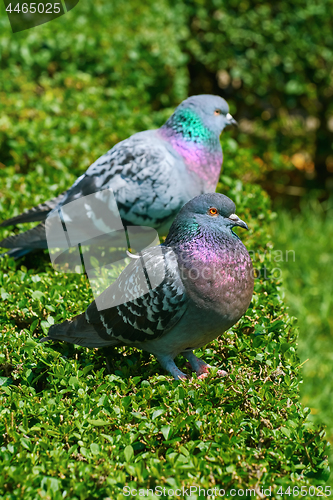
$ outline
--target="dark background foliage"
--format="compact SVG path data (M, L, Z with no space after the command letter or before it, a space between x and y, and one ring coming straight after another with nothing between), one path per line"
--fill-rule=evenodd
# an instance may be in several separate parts
M205 2L199 0L185 2L189 9L191 36L185 44L191 58L189 64L192 91L222 92L235 105L242 129L247 133L239 139L254 146L261 156L277 152L290 157L294 166L306 171L311 182L306 184L332 190L333 154L332 146L333 136L333 56L332 1L299 0L292 3L285 1L270 2L264 1L233 1L217 0Z

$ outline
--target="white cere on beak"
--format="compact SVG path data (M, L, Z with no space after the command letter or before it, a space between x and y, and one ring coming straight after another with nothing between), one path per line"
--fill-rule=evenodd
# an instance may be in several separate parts
M236 214L235 214L231 214L228 218L235 221L240 219L239 218Z
M227 113L226 118L229 120L233 119L232 115L229 113Z

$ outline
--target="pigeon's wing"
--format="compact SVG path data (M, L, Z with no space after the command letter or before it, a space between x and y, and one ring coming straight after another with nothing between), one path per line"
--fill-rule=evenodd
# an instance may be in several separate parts
M146 131L134 135L116 145L107 153L90 166L85 175L84 181L93 185L95 191L109 188L113 190L121 217L125 225L145 225L158 229L168 220L172 221L180 209L191 197L184 196L190 183L186 176L186 169L182 158L168 143L160 138L157 131ZM65 203L71 201L69 196ZM77 189L81 188L79 183Z
M156 131L148 131L136 134L118 144L89 167L85 174L81 176L65 194L55 209L59 208L77 199L105 189L112 188L122 220L124 225L142 225L152 227L165 233L174 218L180 209L192 196L186 194L190 181L186 177L185 168L182 158L163 140L158 136ZM36 227L23 233L0 240L0 247L9 248L47 248L47 244L45 232L45 222ZM108 208L104 207L103 214L107 218Z
M162 246L152 248L144 252L145 271L148 277L160 276L164 271L164 278L158 286L141 295L139 291L144 289L146 285L142 281L142 264L140 259L131 262L120 275L116 282L107 289L98 299L98 308L95 300L84 313L71 320L58 325L51 326L47 337L41 340L61 340L88 347L99 347L120 344L139 344L148 340L156 339L168 331L178 322L185 312L188 306L188 300L178 269L177 258L171 249ZM100 309L120 297L124 302L108 309Z

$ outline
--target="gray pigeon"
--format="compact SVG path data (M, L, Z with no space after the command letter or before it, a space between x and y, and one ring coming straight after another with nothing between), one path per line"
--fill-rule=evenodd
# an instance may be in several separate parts
M98 299L91 303L85 312L68 321L51 326L47 336L41 340L58 340L93 348L125 345L137 347L155 355L163 367L177 379L187 377L175 366L174 359L180 353L187 359L198 376L204 378L209 371L210 366L194 355L193 350L202 347L220 335L238 321L248 308L253 292L252 262L247 249L232 229L236 226L248 227L235 213L235 204L226 196L216 193L197 196L182 208L172 225L164 244L142 251L146 274L150 279L164 270L164 279L159 285L140 296L137 292L142 285L139 278L142 272L141 259L132 260L112 285L102 293ZM122 296L122 303L113 307L109 307L116 297Z
M148 226L156 229L160 236L165 235L179 210L188 201L199 194L215 191L221 168L223 158L219 137L223 129L228 125L237 123L230 114L227 102L219 96L207 95L191 96L182 102L164 125L159 129L140 132L117 144L89 167L85 174L78 178L71 188L57 197L22 214L2 222L1 226L5 226L28 222L43 221L41 224L23 233L11 236L0 241L0 247L14 249L7 253L16 258L27 253L34 248L47 248L44 219L53 211L79 198L112 187L124 226Z

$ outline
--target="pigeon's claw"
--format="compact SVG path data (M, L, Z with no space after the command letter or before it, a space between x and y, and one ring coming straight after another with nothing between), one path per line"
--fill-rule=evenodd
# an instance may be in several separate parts
M194 355L195 354L191 351L186 351L182 353L185 358L190 362L185 364L187 365L186 366L190 367L196 372L197 376L198 379L202 379L206 378L209 374L212 367L201 359ZM223 377L227 375L227 372L223 370L218 370L217 372L217 376L219 376Z
M218 370L216 374L218 376L223 377L227 376L228 373L226 371L222 370ZM209 373L209 371L208 371L204 373L203 373L196 378L200 379L204 379L204 378L208 377Z
M189 361L190 366L196 373L198 377L204 374L208 374L211 367L211 366L206 363L201 359L194 355L193 351L185 351L181 354Z

